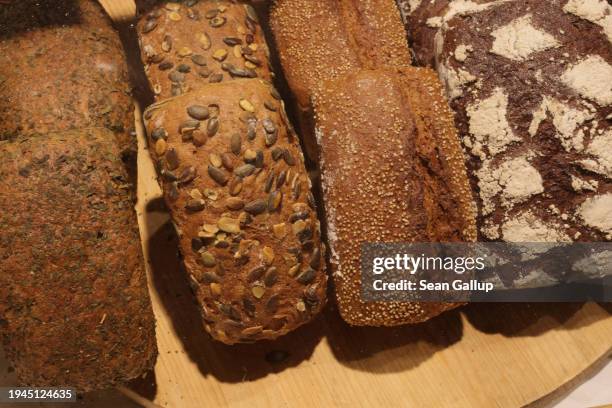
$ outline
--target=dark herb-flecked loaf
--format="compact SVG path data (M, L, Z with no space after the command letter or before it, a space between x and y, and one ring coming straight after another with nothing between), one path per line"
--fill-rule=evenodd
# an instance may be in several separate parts
M22 384L38 386L72 386L82 391L111 386L137 377L152 366L156 350L153 318L146 286L139 236L134 214L132 189L111 132L104 129L86 129L22 138L12 142L0 142L0 320L6 354Z
M50 131L59 131L89 127L104 127L113 131L123 151L136 152L136 142L127 129L133 126L132 117L133 106L129 94L127 67L118 35L114 32L108 18L94 1L42 1L26 0L0 6L0 118L0 140L11 140L27 134L44 134Z
M324 254L320 239L320 228L311 192L311 183L306 171L296 135L289 129L282 104L276 91L264 81L247 79L207 85L185 95L164 101L149 108L145 114L151 149L158 166L165 197L180 235L180 243L186 267L201 307L207 330L217 339L226 343L233 343L275 338L309 321L324 305L327 278L324 269Z
M317 153L312 109L310 99L314 92L327 80L335 79L359 69L373 69L386 66L401 67L410 65L411 57L399 12L393 0L278 0L273 4L270 14L270 24L275 40L283 70L289 86L295 98L300 129L307 155L316 162Z
M7 356L21 384L35 386L70 386L82 391L105 388L133 379L152 367L156 354L154 320L148 294L138 230L134 210L134 187L131 183L125 154L134 151L135 141L129 138L127 128L133 119L122 49L117 35L97 3L89 0L69 1L42 1L36 0L0 5L0 179L0 331Z
M354 325L387 326L421 322L458 305L450 303L364 302L361 297L360 253L362 244L369 242L437 242L474 241L476 236L473 203L460 146L449 109L434 70L408 67L403 69L371 70L359 71L328 83L315 95L316 130L321 156L322 179L333 274L339 311L346 322Z
M161 100L182 94L204 84L226 81L236 78L258 78L270 80L272 75L269 65L269 53L256 12L251 5L243 2L219 0L211 1L161 2L152 8L138 24L142 56L146 71L157 100Z

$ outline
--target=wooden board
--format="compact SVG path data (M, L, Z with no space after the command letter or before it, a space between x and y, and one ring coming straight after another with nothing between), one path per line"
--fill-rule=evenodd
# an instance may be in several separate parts
M140 141L139 203L138 211L157 323L157 336L160 354L154 372L128 386L161 406L175 408L216 407L459 407L515 407L530 404L545 405L583 379L612 351L612 306L591 304L475 304L447 313L424 324L397 328L352 328L343 323L331 303L316 321L277 341L237 346L226 346L213 341L203 332L199 315L177 255L177 238L163 205L148 153L143 147L142 129L138 126ZM85 395L77 406L122 408L138 406L115 390ZM6 369L6 363L0 356L0 385L10 384L15 380Z

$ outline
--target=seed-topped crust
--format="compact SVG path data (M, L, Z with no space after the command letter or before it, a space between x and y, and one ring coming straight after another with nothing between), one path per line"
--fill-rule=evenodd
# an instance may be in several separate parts
M123 151L136 152L136 140L129 135L129 128L133 126L132 106L128 81L127 65L124 59L122 46L106 15L95 1L68 1L44 2L33 0L20 0L0 7L0 118L0 140L10 140L27 135L92 127L103 127L113 131Z
M345 321L356 325L389 326L424 321L457 305L452 304L383 302L366 303L361 300L360 267L361 244L367 242L403 242L474 241L476 236L472 198L453 121L435 74L429 70L409 67L396 70L359 71L339 80L327 82L314 99L317 124L317 137L321 153L322 179L326 210L328 217L328 233L337 299L340 311Z
M270 16L270 25L273 32L283 69L289 85L297 100L300 124L308 155L316 159L316 145L310 100L313 91L317 89L327 80L335 79L360 68L369 69L386 66L396 66L400 67L410 65L411 59L405 33L399 13L393 0L347 0L331 1L309 0L278 0L273 5Z
M206 85L184 95L166 100L150 107L144 114L151 145L157 146L153 151L167 203L180 234L180 245L187 271L201 307L206 329L216 339L229 344L276 338L307 322L320 311L324 304L327 278L321 258L324 253L320 238L320 227L310 192L311 186L297 138L288 124L282 102L275 98L276 92L269 83L256 79L242 79L233 81ZM191 123L194 106L209 107L209 118ZM211 120L215 123L216 131L203 136L202 142L196 142L196 135L210 128ZM168 151L173 151L173 160L168 160Z
M105 129L88 129L21 138L16 142L0 141L0 304L0 313L5 350L22 386L71 386L82 392L113 386L137 377L152 367L156 355L155 326L147 289L138 229L133 208L134 199L128 177L111 132Z
M157 100L163 100L170 97L180 95L207 83L223 82L240 78L256 78L271 80L273 75L269 65L269 53L257 15L250 4L231 0L206 0L208 1L161 2L152 8L140 21L137 28L140 38L142 58L146 72Z

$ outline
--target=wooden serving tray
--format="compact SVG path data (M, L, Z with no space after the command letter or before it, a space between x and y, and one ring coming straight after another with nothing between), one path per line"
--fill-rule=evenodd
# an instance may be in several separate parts
M612 305L582 304L474 304L444 314L424 324L394 328L351 328L340 319L331 300L324 314L310 324L276 341L236 346L226 346L211 340L204 331L177 253L177 238L164 207L148 151L144 147L142 128L137 121L139 137L139 202L137 208L149 276L150 290L157 322L158 358L155 371L127 386L161 407L176 408L215 407L491 407L517 407L531 404L539 406L548 405L598 368L612 350ZM116 390L86 394L77 404L39 405L46 407L70 407L119 408L140 406ZM7 370L6 361L0 356L0 385L11 385L15 380Z

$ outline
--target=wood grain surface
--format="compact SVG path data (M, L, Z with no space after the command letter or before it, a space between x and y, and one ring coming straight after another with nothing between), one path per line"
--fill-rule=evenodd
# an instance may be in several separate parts
M424 324L394 328L353 328L343 323L331 302L324 314L311 323L276 341L236 346L226 346L211 340L205 333L176 249L177 238L162 201L148 152L145 147L139 122L139 202L137 207L148 268L151 294L157 319L157 337L160 354L154 371L127 386L160 406L176 408L217 407L514 407L527 405L546 406L586 377L612 350L612 306L592 304L474 304L444 314ZM135 407L139 406L115 389L82 396L77 404L39 405L47 407ZM10 385L15 381L4 359L0 355L0 385Z

